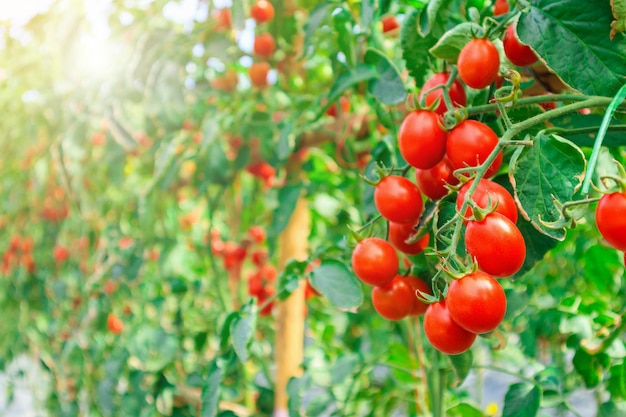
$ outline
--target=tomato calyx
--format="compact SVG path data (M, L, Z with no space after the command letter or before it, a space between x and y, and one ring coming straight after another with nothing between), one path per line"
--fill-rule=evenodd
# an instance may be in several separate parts
M623 165L614 159L613 161L618 169L618 175L604 175L600 177L600 179L605 187L606 191L601 190L595 187L594 188L599 192L603 194L608 194L616 192L626 192L626 170ZM607 181L611 181L615 183L615 186L611 187L607 185Z
M511 86L507 86L499 88L494 95L494 97L490 102L497 102L504 103L508 102L515 103L520 96L519 91L521 90L521 86L522 78L520 73L516 70L512 69L507 69L504 74L504 78L512 84Z

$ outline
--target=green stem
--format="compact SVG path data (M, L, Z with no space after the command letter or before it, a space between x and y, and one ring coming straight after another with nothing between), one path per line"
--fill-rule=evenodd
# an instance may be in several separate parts
M601 125L596 137L592 153L590 157L587 171L582 188L582 194L584 195L588 194L591 183L591 180L593 176L602 144L612 117L618 106L623 102L626 97L626 85L625 83L611 101L606 111Z
M581 108L604 107L609 105L612 99L613 98L598 96L588 96L573 94L555 94L553 95L545 95L526 97L517 100L511 107L518 107L533 104L562 101L567 102L582 102L593 99L597 99L591 104ZM468 114L473 115L484 113L493 112L498 109L497 103L493 103L467 108ZM555 109L547 112L544 114L551 114L550 118L556 117L553 112L560 109Z
M483 369L492 371L507 375L512 376L520 380L536 386L541 386L541 384L536 381L532 379L519 374L519 373L495 366L489 365L474 365L473 368L478 369Z
M569 129L557 127L552 127L544 130L545 133L550 134L584 135L598 132L601 126L588 126L579 128ZM613 125L608 127L608 131L615 132L626 132L626 124L619 124L617 125ZM626 141L625 139L624 145L626 145Z
M208 257L209 261L210 267L214 275L214 280L218 295L218 299L224 312L229 310L228 306L226 292L225 294L223 283L221 278L223 274L218 270L213 253ZM207 197L208 212L209 220L209 226L208 235L211 236L213 221L213 215L221 197L224 193L224 188L220 188L219 192L212 197Z

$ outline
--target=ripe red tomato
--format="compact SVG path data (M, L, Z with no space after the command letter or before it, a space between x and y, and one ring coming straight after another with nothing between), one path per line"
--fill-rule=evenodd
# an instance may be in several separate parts
M274 37L269 33L263 33L255 36L253 49L255 54L261 57L270 58L274 54L276 47L276 43Z
M621 251L626 251L626 192L617 192L610 194L606 194L601 197L596 209L596 223L601 234L611 246Z
M405 118L400 127L398 135L398 143L400 152L406 161L411 165L420 169L427 169L433 167L444 157L446 150L446 141L447 133L441 128L442 120L438 113L422 110L418 110L408 114Z
M503 45L505 54L511 63L518 66L526 66L534 64L538 59L533 50L528 46L521 43L516 34L514 25L512 24L508 26L505 32L503 40Z
M465 106L467 102L466 94L463 86L459 81L455 79L450 88L449 92L449 96L453 104L457 106ZM419 98L420 103L425 92L435 87L445 85L448 81L450 77L450 73L436 73L425 82L421 90ZM443 97L443 89L438 89L426 94L425 105L429 106L439 98L439 103L437 107L434 111L436 113L442 115L448 110Z
M518 212L516 204L511 194L501 185L490 180L482 178L480 181L471 199L481 208L487 208L489 205L496 206L495 211L505 216L515 224L518 218ZM456 203L457 210L460 210L465 198L467 192L474 182L474 180L470 180L466 184L462 186L458 193ZM463 215L469 218L473 213L469 206Z
M459 325L468 331L479 334L491 332L499 325L505 316L507 303L505 293L498 281L488 274L481 271L476 271L452 282L449 287L446 302L452 319Z
M389 227L388 238L391 244L398 250L409 255L416 255L424 251L424 250L428 245L430 236L428 233L412 244L405 243L415 231L414 229L414 225L389 222Z
M119 317L112 313L110 313L107 318L107 326L109 330L110 331L115 334L118 334L122 332L124 327L123 323Z
M56 245L53 249L53 257L56 263L63 263L68 260L70 256L70 252L68 248L62 245Z
M441 300L428 306L424 315L424 331L427 338L434 347L441 352L450 355L454 355L462 353L468 350L471 346L476 338L476 334L465 330L452 319L445 300Z
M383 317L389 320L400 320L408 315L413 311L414 305L417 300L414 294L412 287L404 277L400 276L396 276L389 282L381 286L375 286L372 290L372 303L377 312Z
M259 271L252 271L248 273L248 294L253 297L258 297L263 291L263 280Z
M424 293L432 295L432 290L428 284L420 278L408 276L404 279L410 284L412 290L415 297L415 301L413 309L410 314L412 316L419 316L425 313L428 305L417 298L418 294L417 292L418 290Z
M258 23L262 23L267 22L273 19L275 11L273 6L271 2L267 0L258 0L255 5L252 6L250 10L252 18Z
M511 276L521 269L526 257L526 247L524 239L518 228L507 217L495 212L488 215L481 221L470 221L467 225L465 235L466 250L477 262L479 269L489 274L499 277Z
M307 299L311 298L315 296L321 296L321 293L314 288L308 279L306 280L305 289L305 298Z
M249 71L249 75L251 82L253 86L259 88L267 86L267 77L269 72L271 68L268 62L255 62L250 66Z
M387 33L392 31L396 29L400 26L395 16L391 15L389 15L382 18L382 31L383 33Z
M497 80L500 64L500 59L498 51L493 42L487 39L473 39L463 47L458 57L457 66L460 78L470 87L477 89L481 89L486 87Z
M215 30L218 31L232 28L232 19L231 12L229 8L215 10L212 14L213 19L216 21Z
M498 143L498 137L494 131L486 125L480 122L473 120L465 120L449 132L446 147L446 154L452 165L455 170L468 167L476 167L482 164L496 147ZM497 173L502 163L502 153L500 152L498 156L487 170L485 176L490 177Z
M445 155L442 160L432 168L423 170L421 169L416 169L415 172L416 181L419 188L425 196L432 200L437 200L447 195L449 191L445 186L446 184L453 185L457 185L460 181L453 175L454 171L451 163Z
M392 222L406 224L416 224L423 211L423 202L419 188L413 183L404 177L391 175L383 178L377 185L374 192L374 198L375 206L383 217Z
M510 8L510 7L507 0L496 0L494 8L494 16L497 16L505 14L509 12Z
M376 286L384 285L390 281L397 275L399 260L398 256L394 248L385 240L373 237L364 239L356 245L351 258L352 266L356 275L364 282L371 285Z

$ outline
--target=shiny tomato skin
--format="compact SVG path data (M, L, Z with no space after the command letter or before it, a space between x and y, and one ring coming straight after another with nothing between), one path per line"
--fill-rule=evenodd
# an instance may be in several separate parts
M505 292L497 280L490 275L481 271L476 271L452 282L449 287L446 302L451 316L455 322L468 331L479 334L487 333L495 330L505 317L507 304Z
M412 316L420 316L424 314L429 305L419 300L417 297L419 295L418 290L424 293L432 295L432 290L430 286L426 282L419 278L411 276L407 276L405 279L410 285L412 290L415 297L415 301L413 309L409 315Z
M267 77L269 72L271 68L268 62L255 62L250 66L249 70L249 74L250 80L253 86L259 88L267 86Z
M497 277L511 276L520 270L524 263L526 255L526 247L524 239L518 228L506 217L498 213L491 213L481 221L470 221L467 225L465 235L465 243L468 254L475 259L480 270Z
M606 194L601 197L596 209L596 223L601 234L611 246L621 251L626 251L626 192L614 192L616 193Z
M499 16L505 14L509 12L510 8L509 4L507 0L496 0L494 8L494 16Z
M373 237L364 239L356 245L351 258L353 269L358 278L370 285L378 286L386 284L394 278L397 274L399 266L399 259L396 250L385 240Z
M481 89L486 87L497 80L500 64L500 57L498 51L493 42L487 39L473 39L462 48L457 61L457 66L461 80L470 87L476 89Z
M521 43L516 34L515 30L515 26L512 24L508 26L505 32L503 40L503 46L505 54L511 63L517 66L528 66L534 64L538 59L533 50L527 45Z
M271 2L267 0L259 0L251 7L250 11L251 17L258 23L264 23L269 21L273 19L275 12L274 8Z
M375 206L383 217L392 222L406 224L416 224L423 211L423 200L419 188L413 183L404 177L391 175L384 178L377 184L374 193L374 198Z
M415 233L414 225L389 222L389 230L388 234L389 242L399 251L409 255L416 255L424 251L424 250L428 245L430 236L427 232L422 238L411 244L406 243L413 233Z
M490 204L495 207L495 211L505 216L515 224L518 219L518 210L513 196L501 185L493 181L482 178L472 196L472 200L481 208L487 208ZM474 182L474 180L470 180L461 187L457 195L456 206L458 211L460 211L467 192ZM469 206L463 215L466 219L472 215L472 210Z
M377 312L383 317L389 320L400 320L410 314L414 310L414 305L417 300L414 294L412 287L404 277L397 275L391 281L384 285L374 287L371 294L372 298L372 303Z
M444 186L448 184L453 186L458 184L459 180L453 175L454 169L447 156L445 156L438 164L431 168L423 170L421 169L416 169L415 172L416 182L419 188L425 196L432 200L438 200L447 195L450 191Z
M428 306L424 315L424 331L427 338L434 347L441 352L450 355L455 355L460 354L468 350L472 345L476 338L476 334L465 330L452 319L445 300L441 300Z
M498 143L498 137L494 131L486 125L480 122L473 120L465 120L449 132L446 147L446 154L452 165L455 170L468 167L476 167L482 164L496 147ZM485 177L491 177L499 170L502 163L502 153L501 151L486 172Z
M403 121L400 127L398 135L398 143L400 152L406 161L415 168L426 169L433 167L444 157L446 150L446 143L447 133L440 126L442 123L442 119L437 113L424 110L417 110L408 114Z
M110 313L107 318L107 326L110 332L114 333L115 334L120 334L123 330L124 329L124 325L121 319L116 315L112 313Z
M467 105L467 98L464 87L458 80L454 80L449 91L449 96L453 104L458 107ZM419 98L420 103L426 91L438 86L445 85L448 81L450 77L450 73L436 73L426 81L422 87ZM439 103L434 112L442 116L448 109L445 102L442 89L437 89L427 94L425 100L425 105L429 106L439 98Z
M383 17L381 21L382 25L382 31L383 33L387 33L392 31L396 29L400 26L395 16L391 15L390 15Z

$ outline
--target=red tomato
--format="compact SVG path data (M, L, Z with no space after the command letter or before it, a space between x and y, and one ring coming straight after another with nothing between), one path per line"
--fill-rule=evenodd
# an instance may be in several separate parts
M266 252L262 250L257 250L253 252L252 251L251 257L253 264L257 266L258 267L262 266L267 260L268 256L267 252Z
M230 9L227 8L223 9L216 10L212 13L212 17L216 20L215 30L219 31L220 30L228 29L232 28L232 18Z
M395 276L391 281L386 284L381 286L377 286L372 289L372 303L377 312L383 317L389 320L400 320L410 314L414 310L414 305L417 300L414 294L412 287L404 277L400 276Z
M432 200L437 200L447 195L449 191L445 186L446 184L453 185L457 185L460 181L453 175L454 171L451 163L445 155L442 160L432 168L423 170L421 169L416 169L415 172L416 181L419 188L425 196Z
M596 213L596 223L601 234L611 246L621 251L626 251L626 192L616 192L611 194L606 194L602 196L597 206Z
M510 8L510 7L507 0L496 0L494 8L494 16L497 16L505 14L509 12Z
M396 17L392 15L389 15L382 18L382 31L383 33L387 33L392 31L396 29L400 26L396 19Z
M471 346L476 338L476 334L465 330L454 321L451 316L445 301L439 301L428 306L424 315L424 331L427 338L434 347L441 352L450 355L454 355L462 353L468 350Z
M274 296L275 292L274 288L270 286L264 286L263 289L258 296L258 303L259 307L263 305L269 299ZM274 304L274 301L272 301L264 308L258 313L262 316L270 316L272 312Z
M458 80L454 80L448 93L452 103L456 106L465 106L467 102L466 94L463 85ZM425 82L421 90L419 98L420 103L425 92L435 87L445 85L448 81L450 77L450 73L436 73ZM438 89L426 94L425 105L429 106L439 98L439 103L437 107L434 111L436 113L442 115L448 110L443 95L443 89Z
M63 263L68 260L70 256L70 252L68 248L64 246L60 245L56 245L53 249L53 257L56 263Z
M115 334L118 334L122 332L124 327L123 323L119 317L112 313L110 313L107 318L107 326L109 330L110 331Z
M500 284L492 276L480 271L476 271L452 282L449 287L446 301L451 317L455 322L468 331L479 334L491 332L499 325L505 316L507 303L505 293Z
M259 271L258 271L248 273L248 293L250 296L257 297L263 292L263 280Z
M423 211L423 202L419 188L413 183L404 177L391 175L384 178L377 184L374 193L374 201L377 209L383 217L392 222L406 224L416 224Z
M424 293L432 295L432 291L430 287L426 282L421 279L416 277L409 276L404 279L410 284L412 290L415 297L415 301L413 309L410 314L412 316L419 316L425 313L428 305L421 301L417 298L418 294L417 292L418 290Z
M385 240L373 237L367 238L358 243L352 254L351 261L355 274L364 282L371 285L378 286L386 284L394 278L398 271L399 258L394 248Z
M405 118L400 127L398 135L398 143L400 152L406 161L411 165L420 169L427 169L433 167L444 157L446 150L446 141L447 133L441 128L442 120L438 113L422 110L418 110L408 114Z
M428 245L430 236L428 233L414 243L409 244L405 242L415 233L414 225L389 222L389 229L388 238L391 244L398 250L409 255L416 255L424 251L424 250Z
M495 211L505 216L515 224L518 218L518 212L516 204L513 197L504 187L499 184L487 179L481 179L475 191L472 196L472 200L481 208L487 208L490 204L495 207ZM464 201L467 192L474 182L474 180L470 180L466 184L462 186L458 193L456 203L457 209L459 212ZM464 217L470 217L473 213L469 206L464 213Z
M312 285L308 279L306 280L305 293L305 298L307 299L311 298L315 296L319 296L321 295Z
M499 277L511 276L521 269L526 257L526 247L524 239L518 228L506 217L499 213L491 213L481 221L470 221L467 225L465 235L466 250L477 262L479 269L489 274Z
M510 24L506 30L503 40L503 45L505 54L511 63L518 66L526 66L534 64L538 59L533 50L528 46L521 43L516 34L514 25Z
M255 54L261 57L267 58L271 57L274 53L276 48L276 43L274 37L269 33L263 33L255 36L253 49Z
M468 167L476 167L482 164L496 147L498 143L498 137L494 131L486 125L480 122L473 120L465 120L449 132L446 147L446 154L452 165L455 170ZM487 170L485 177L491 177L498 171L502 163L502 151Z
M268 62L255 62L250 66L249 71L249 75L252 85L259 88L267 86L267 77L269 72L271 68Z
M460 78L470 87L477 89L481 89L486 87L497 80L500 64L500 59L498 51L493 42L487 39L473 39L463 47L458 57L457 66Z
M258 0L255 5L252 6L250 10L252 18L258 23L262 23L267 22L273 19L275 11L273 6L271 2L266 0Z
M256 225L251 227L248 231L248 235L252 238L253 241L259 244L261 244L265 242L266 238L266 234L264 228L260 226Z

